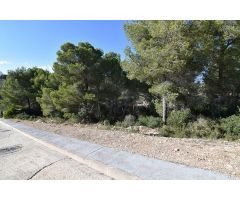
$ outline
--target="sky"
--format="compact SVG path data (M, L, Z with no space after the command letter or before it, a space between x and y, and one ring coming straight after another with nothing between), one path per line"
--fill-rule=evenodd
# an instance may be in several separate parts
M124 21L111 20L105 21L99 21L94 21L0 21L0 71L5 73L9 70L15 69L22 66L29 67L37 66L46 69L51 70L53 64L56 60L56 53L64 42L70 42L76 45L80 42L89 42L96 48L100 48L106 53L112 51L120 54L122 59L124 56L124 50L128 44L128 42L123 29Z

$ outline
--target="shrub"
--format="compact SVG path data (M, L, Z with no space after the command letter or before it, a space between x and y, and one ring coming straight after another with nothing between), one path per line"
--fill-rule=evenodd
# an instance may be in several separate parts
M188 130L192 132L193 135L199 138L205 138L210 136L215 130L215 123L212 121L208 119L204 118L198 118L197 121L194 122L190 124L189 123ZM216 131L215 133L217 133ZM217 138L217 135L216 136Z
M175 110L171 111L168 117L167 121L168 125L170 125L174 127L180 128L180 129L185 127L189 121L190 119L191 114L190 109L186 109L184 110Z
M110 126L110 124L109 120L104 120L103 123L104 126Z
M19 119L26 120L31 118L32 120L32 116L28 115L28 114L24 112L22 113L17 114L16 113L15 118Z
M118 121L115 123L115 126L120 127L122 126L122 122Z
M146 126L150 128L155 128L160 127L160 126L162 123L162 121L160 117L146 116L142 116L141 114L138 118L138 124L141 125Z
M172 128L168 126L165 125L163 126L159 129L159 132L160 136L166 137L170 137L174 135L175 132L174 132L173 128Z
M79 123L80 122L80 118L77 114L73 113L64 113L64 116L62 116L66 119L68 119L66 120L70 123Z
M211 133L209 137L212 139L217 139L224 138L224 134L223 131L218 127L220 126L216 126L215 128Z
M164 137L168 137L185 138L190 138L192 135L192 133L189 129L185 128L180 129L175 127L165 125L163 126L159 129L159 131L160 135Z
M13 117L17 114L17 110L13 107L9 107L6 111L3 112L3 117L7 119L10 118L15 118Z
M232 115L232 116L225 118L221 119L220 122L220 129L223 131L224 135L225 138L231 140L235 140L240 138L240 116L238 115Z
M123 122L122 121L122 126L126 127L133 126L135 124L135 120L136 120L134 116L132 115L126 115Z
M180 129L176 128L178 129L174 128L175 130L174 131L174 135L173 136L177 138L189 138L193 136L193 133L191 132L192 131L186 128L183 128L179 130Z
M52 121L58 124L65 122L65 119L64 119L60 117L56 117L52 118L48 118L47 117L46 122L48 122L48 120Z
M78 111L78 116L80 121L85 121L83 120L88 121L88 114L85 108L81 108L79 112Z

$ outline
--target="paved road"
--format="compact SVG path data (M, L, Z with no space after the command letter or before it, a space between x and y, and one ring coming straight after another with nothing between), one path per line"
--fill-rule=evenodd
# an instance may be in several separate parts
M76 179L87 179L102 180L111 179L111 178L76 161L59 153L48 148L28 138L1 125L0 126L0 180L12 179L16 180L18 179L22 180L33 179L55 179L59 180L65 179L69 180Z
M149 179L153 180L157 179L164 180L220 180L230 179L232 178L212 171L194 168L179 164L156 159L128 152L106 147L96 144L91 143L45 131L39 130L10 120L0 119L0 179L77 179L110 179L105 174L116 179ZM104 174L100 173L94 170L104 172ZM9 130L15 130L15 133ZM9 127L8 129L3 127ZM86 166L80 163L86 164Z

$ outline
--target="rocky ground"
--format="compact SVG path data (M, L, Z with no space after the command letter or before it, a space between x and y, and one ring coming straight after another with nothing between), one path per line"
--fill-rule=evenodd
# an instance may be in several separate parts
M59 124L42 122L41 120L36 121L16 120L27 125L40 129L54 132L61 135L65 135L83 140L118 149L134 153L138 153L147 156L172 162L184 164L189 166L218 171L219 172L235 177L240 178L240 142L231 142L219 140L189 139L169 138L143 134L134 132L106 130L102 130L102 126L100 127L96 125L68 124L67 123Z

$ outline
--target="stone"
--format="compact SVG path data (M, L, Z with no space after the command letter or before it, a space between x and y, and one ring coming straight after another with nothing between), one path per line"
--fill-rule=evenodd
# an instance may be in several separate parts
M149 135L151 136L155 135L159 135L159 132L155 129L151 129L147 128L149 129L145 129L145 131L141 132L145 135Z
M233 168L233 166L229 164L227 164L225 165L227 169L232 170Z
M132 126L132 130L137 131L139 131L139 126Z
M128 129L127 130L131 131L132 129L132 127L130 126L126 128Z
M141 132L146 131L147 127L141 126L139 126L139 131Z
M177 152L181 150L179 148L175 148L174 151Z

